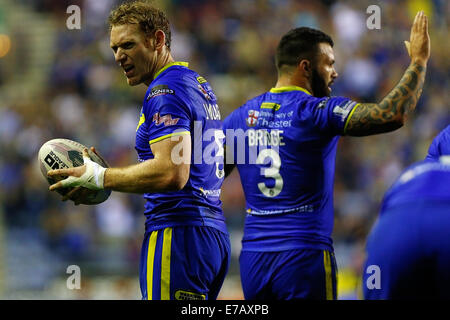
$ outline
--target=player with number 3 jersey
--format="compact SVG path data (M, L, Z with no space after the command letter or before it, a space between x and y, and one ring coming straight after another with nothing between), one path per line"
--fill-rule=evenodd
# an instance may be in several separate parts
M341 135L361 136L392 131L403 125L406 114L414 109L422 88L429 54L429 44L425 14L419 12L413 25L409 50L412 61L398 85L379 103L360 103L344 97L330 97L332 84L338 75L334 68L333 41L329 36L318 30L303 27L291 30L282 38L277 48L276 61L278 76L276 86L269 91L249 101L229 115L224 121L224 129L226 136L226 175L235 165L238 169L246 199L247 213L240 257L240 272L245 299L337 299L337 270L331 236L333 228L333 187L337 142Z
M253 296L250 292L267 292L253 286L269 285L264 281L251 281L250 272L263 277L271 277L270 269L264 270L269 265L259 252L272 252L266 255L269 262L278 258L273 253L282 252L286 272L294 272L297 264L293 261L301 250L300 256L313 262L311 267L325 272L322 285L310 294L319 298L328 281L329 295L336 296L335 279L336 266L333 251L331 236L333 225L333 187L334 167L338 135L343 134L348 116L357 105L354 101L344 98L315 98L304 88L293 86L273 88L264 94L249 101L226 118L224 125L225 131L239 128L247 131L246 139L247 153L245 163L239 164L237 157L240 151L237 141L233 151L246 197L247 207L244 235L242 240L241 275L246 298L273 298L263 293ZM279 292L286 290L291 291L290 285L300 286L307 283L303 277L298 277L295 283L290 278L286 284L281 279L270 284L271 288L276 285L280 286ZM249 114L256 114L258 119L257 124L249 127ZM282 298L294 298L295 292L273 297ZM246 268L248 260L252 266L252 270ZM313 274L305 274L306 277L319 277ZM232 131L225 132L228 138ZM227 140L227 151L231 148Z

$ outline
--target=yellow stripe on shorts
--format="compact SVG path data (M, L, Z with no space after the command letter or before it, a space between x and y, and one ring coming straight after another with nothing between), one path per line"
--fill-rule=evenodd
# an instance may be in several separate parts
M161 273L161 300L170 300L170 272L171 252L172 232L172 228L166 228L164 231L163 245L162 250Z
M335 269L334 273L335 277L335 281L334 285L335 295L334 294L333 299L337 299L338 295L338 286L339 280L338 273L339 273L337 269ZM335 268L337 268L336 264L336 260L334 252L331 252L331 256L333 263L334 261Z
M153 272L154 260L156 244L158 231L153 231L150 236L148 247L147 262L147 298L148 300L152 300L153 286Z
M333 294L332 277L332 273L331 260L329 251L325 250L323 251L324 257L325 276L326 288L326 300L333 300Z

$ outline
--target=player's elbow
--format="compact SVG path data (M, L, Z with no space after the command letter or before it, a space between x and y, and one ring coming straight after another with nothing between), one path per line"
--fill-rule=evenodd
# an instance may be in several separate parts
M403 114L397 114L392 117L392 127L395 129L393 130L400 128L405 124L407 119L407 115L405 113Z
M376 131L375 133L385 133L394 131L404 126L404 125L406 121L406 115L404 114L396 113L392 113L390 114L386 114L385 117L386 120L382 123Z
M404 125L404 119L400 117L398 118L392 119L392 120L385 123L376 130L374 132L375 134L380 133L386 133L394 131L400 128Z

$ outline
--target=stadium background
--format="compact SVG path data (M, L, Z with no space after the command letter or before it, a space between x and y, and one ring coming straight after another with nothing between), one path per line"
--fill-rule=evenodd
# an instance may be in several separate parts
M134 135L146 86L128 87L122 72L114 62L105 21L110 10L118 1L110 0L18 0L0 0L0 299L139 299L138 263L144 228L143 201L140 195L113 194L107 202L97 206L76 206L61 202L59 196L47 191L47 185L37 167L37 151L45 141L58 137L66 137L97 148L113 166L135 164ZM262 93L272 87L277 79L272 54L281 35L293 27L308 26L319 28L331 35L335 41L336 68L340 76L334 85L333 94L347 96L360 101L379 101L397 83L409 62L402 40L409 40L410 25L416 12L423 8L429 17L432 47L425 87L415 113L403 128L394 133L370 137L340 139L336 163L334 240L339 272L339 299L358 299L366 236L377 216L382 195L405 166L424 157L432 138L450 122L449 102L449 44L448 37L450 2L443 0L356 1L244 0L168 0L154 2L167 12L172 25L172 52L176 60L189 61L191 67L209 80L217 94L223 118L249 98ZM220 295L220 299L242 299L238 263L245 203L238 175L235 171L224 183L222 199L232 242L232 258L230 270ZM73 3L81 7L81 30L68 30L66 8ZM381 7L381 30L368 30L366 8L373 3ZM81 290L69 290L66 285L68 265L78 265L81 269Z

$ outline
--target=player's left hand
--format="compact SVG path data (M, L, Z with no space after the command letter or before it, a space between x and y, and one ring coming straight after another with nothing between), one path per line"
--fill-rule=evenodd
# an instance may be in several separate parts
M106 169L90 159L87 149L83 149L83 157L84 165L77 167L65 169L50 170L47 174L50 177L55 177L68 176L67 178L56 183L50 186L49 189L51 191L61 188L74 187L83 187L88 189L99 190L103 189L104 175ZM67 199L74 196L72 193Z
M86 198L87 195L91 192L89 189L79 186L78 186L69 191L69 192L62 197L62 201L65 201L69 200L73 201L76 206L82 203L82 200ZM95 153L106 165L106 167L110 167L108 163L100 154L95 148L96 147L90 147L89 151Z

